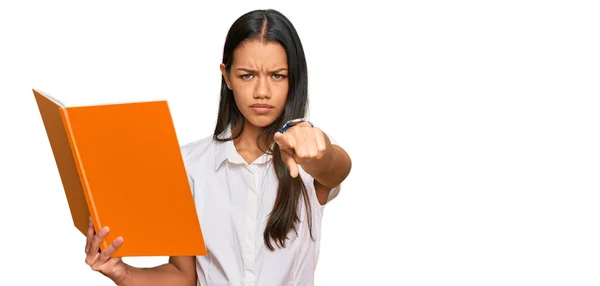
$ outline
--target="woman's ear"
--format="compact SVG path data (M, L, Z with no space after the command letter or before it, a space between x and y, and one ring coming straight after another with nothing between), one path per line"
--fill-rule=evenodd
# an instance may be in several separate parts
M232 91L231 84L228 73L227 72L225 64L221 63L223 64L220 64L220 69L223 77L226 83L228 88Z

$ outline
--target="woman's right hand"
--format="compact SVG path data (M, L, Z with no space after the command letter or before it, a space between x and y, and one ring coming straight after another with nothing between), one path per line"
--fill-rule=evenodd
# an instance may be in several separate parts
M116 251L123 241L123 237L118 237L104 250L100 251L99 245L107 235L109 230L106 226L96 234L90 217L85 251L86 253L86 257L85 262L95 271L99 272L107 277L117 284L121 284L126 278L128 274L128 266L119 258L114 258L110 256Z

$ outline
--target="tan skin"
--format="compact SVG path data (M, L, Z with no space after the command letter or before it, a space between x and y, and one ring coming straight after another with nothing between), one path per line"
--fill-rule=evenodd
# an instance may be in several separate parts
M246 119L246 124L240 137L234 141L235 148L247 163L251 163L263 154L256 142L257 135L264 128L272 124L282 113L287 99L288 85L287 57L284 48L278 43L251 40L240 45L234 52L234 61L228 74L224 65L219 66L229 89L233 90L234 97L239 110ZM290 176L298 177L298 164L315 179L315 187L319 202L324 205L331 189L340 184L349 174L351 167L351 159L341 147L332 144L327 136L318 128L311 127L308 123L301 123L289 129L284 134L276 133L274 139L280 147L282 157L290 171ZM117 285L128 286L144 285L149 286L157 285L192 286L196 285L195 257L170 257L168 263L152 268L138 268L127 265L119 258L111 258L112 253L125 241L119 236L106 249L99 253L99 245L109 231L107 226L96 235L90 219L86 244L86 262L92 269L101 273L114 281ZM253 108L255 104L269 105L265 110Z

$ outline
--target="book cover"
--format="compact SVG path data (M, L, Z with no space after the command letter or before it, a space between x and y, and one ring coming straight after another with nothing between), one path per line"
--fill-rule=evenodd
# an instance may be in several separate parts
M137 256L206 256L206 249L175 130L167 101L158 101L67 107L54 98L34 89L34 93L56 163L75 227L83 234L87 233L88 217L91 216L96 231L107 225L111 230L101 245L101 249L106 248L117 236L123 236L124 242L112 256L116 257Z

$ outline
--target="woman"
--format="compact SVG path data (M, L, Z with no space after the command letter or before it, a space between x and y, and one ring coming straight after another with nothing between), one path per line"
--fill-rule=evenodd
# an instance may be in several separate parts
M222 83L218 119L213 136L184 145L182 153L192 189L209 256L197 257L170 257L168 263L152 268L135 268L110 255L127 239L119 237L101 253L98 246L107 233L107 227L96 234L90 223L86 248L86 263L120 285L312 285L319 252L320 229L323 206L335 196L351 168L351 160L345 151L334 143L326 134L303 119L307 109L307 68L302 45L294 27L285 16L275 10L258 10L247 13L234 22L227 35L221 67Z

